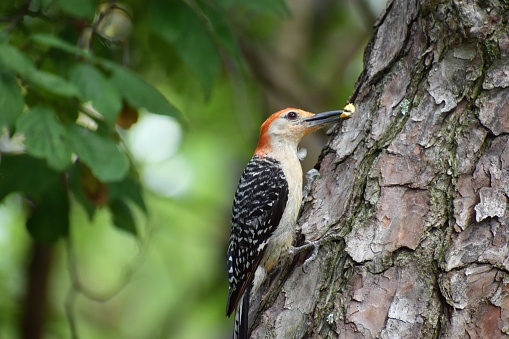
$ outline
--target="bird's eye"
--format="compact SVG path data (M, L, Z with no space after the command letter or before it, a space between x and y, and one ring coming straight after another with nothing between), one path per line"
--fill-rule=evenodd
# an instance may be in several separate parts
M287 118L287 119L291 120L295 120L298 116L297 112L293 111L289 111L291 112L288 112L286 116Z

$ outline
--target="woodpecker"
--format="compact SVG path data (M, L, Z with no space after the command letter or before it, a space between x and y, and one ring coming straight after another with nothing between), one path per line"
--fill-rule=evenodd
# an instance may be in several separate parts
M303 110L292 108L284 109L273 114L261 125L260 136L255 152L241 176L233 201L230 238L227 253L229 288L226 311L228 317L236 310L233 339L248 339L248 323L249 301L251 290L255 291L259 288L267 273L290 254L296 231L295 227L302 200L302 170L298 155L298 144L304 136L320 128L326 124L350 116L354 110L353 105L347 105L345 109L314 114Z

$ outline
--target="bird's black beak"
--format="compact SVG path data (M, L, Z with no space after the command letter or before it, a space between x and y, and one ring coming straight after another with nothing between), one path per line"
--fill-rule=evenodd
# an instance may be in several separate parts
M309 126L313 126L324 125L328 123L339 121L342 118L346 118L350 116L349 112L348 112L344 110L336 110L334 111L330 111L319 113L316 114L309 118L304 119L304 123L305 121Z

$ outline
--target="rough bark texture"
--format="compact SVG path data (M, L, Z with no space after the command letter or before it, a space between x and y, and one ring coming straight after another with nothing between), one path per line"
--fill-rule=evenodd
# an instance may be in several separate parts
M253 338L508 338L509 328L509 3L502 0L457 0L451 1L395 0L389 2L377 23L377 30L365 53L365 69L352 96L358 112L352 118L334 131L334 136L321 158L320 175L314 182L299 222L306 240L325 238L315 258L302 265L295 263L275 274L264 294L252 328Z

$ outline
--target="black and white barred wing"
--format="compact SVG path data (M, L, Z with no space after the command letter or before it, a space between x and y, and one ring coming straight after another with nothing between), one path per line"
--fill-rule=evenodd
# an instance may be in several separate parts
M228 262L229 292L227 304L227 316L231 314L236 307L245 290L252 282L257 267L262 257L266 244L281 220L288 198L288 187L284 173L276 160L254 156L248 164L241 177L234 199L232 211L232 226L228 251Z

